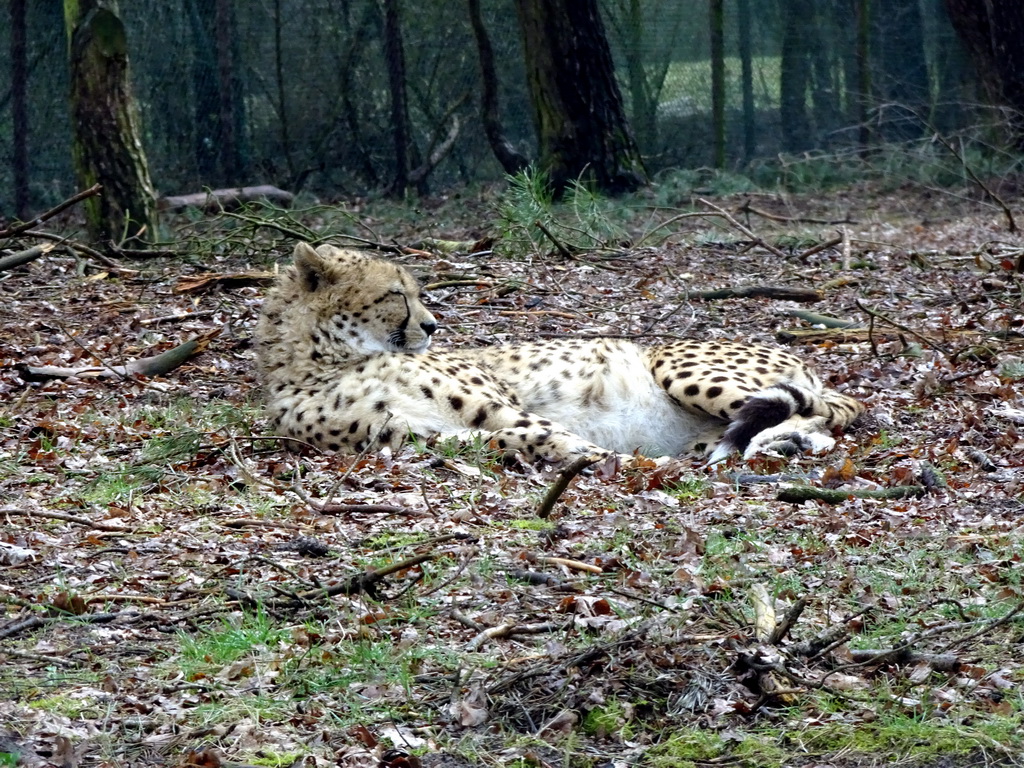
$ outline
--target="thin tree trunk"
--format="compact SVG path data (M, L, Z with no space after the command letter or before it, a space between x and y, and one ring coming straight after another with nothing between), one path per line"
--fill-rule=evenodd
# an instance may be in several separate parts
M528 165L528 159L516 150L506 137L501 123L497 73L493 48L483 20L480 4L480 0L468 0L469 17L476 41L481 72L481 112L485 134L493 153L506 174L512 175L517 173Z
M592 181L599 190L613 194L634 190L647 181L642 160L624 111L622 97L615 77L612 56L596 0L516 0L539 150L539 163L557 195L576 179Z
M871 140L871 132L869 121L872 96L872 84L870 64L870 30L871 0L855 0L857 15L857 41L856 52L858 80L856 89L858 104L859 141L862 156L867 154L870 148Z
M946 0L947 9L953 25L969 52L987 96L994 102L1011 108L1009 123L1013 141L1019 149L1024 150L1024 5L1018 0Z
M404 53L399 12L399 0L382 0L382 5L384 24L384 53L391 99L391 125L394 156L394 172L389 193L395 196L403 196L407 192L410 185L409 175L410 169L409 149L410 139L410 127L407 102L407 89L405 69Z
M712 108L713 162L715 168L725 168L726 137L725 110L726 89L725 85L724 0L709 0L711 72Z
M924 128L921 121L926 118L925 111L929 95L929 78L924 46L924 31L919 0L888 0L884 5L885 23L876 26L878 52L881 63L880 77L876 78L876 87L882 99L888 103L883 129L888 139L905 140L920 136Z
M235 67L237 42L234 32L233 0L215 0L215 24L218 90L219 94L219 118L222 144L221 153L222 170L225 184L239 183L242 171L241 133L244 124L240 86Z
M737 14L738 18L738 44L741 63L741 79L742 97L744 158L748 162L754 157L756 150L756 117L753 88L752 51L750 0L738 0Z
M135 104L130 91L126 32L112 2L101 7L95 0L63 0L69 49L74 158L79 186L85 188L97 183L103 186L103 195L89 198L84 205L89 236L97 242L120 241L123 235L130 240L139 237L155 238L157 221L155 197L141 141Z
M28 155L28 139L29 129L27 105L27 84L28 76L26 10L26 0L10 0L10 51L12 130L12 166L15 215L24 222L29 216L29 183L30 177Z
M791 152L803 151L809 147L811 139L807 100L810 62L808 55L807 27L809 20L813 18L814 7L810 0L789 0L784 7L784 25L780 69L780 99L781 121L784 148Z
M296 174L292 154L289 126L289 111L287 105L287 90L285 86L282 29L284 23L280 0L274 0L274 58L278 105L277 106L280 135L281 149L288 171L290 180L295 179Z

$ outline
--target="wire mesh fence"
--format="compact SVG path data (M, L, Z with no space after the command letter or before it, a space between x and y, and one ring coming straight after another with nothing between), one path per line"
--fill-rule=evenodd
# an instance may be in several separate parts
M649 171L723 163L732 168L783 152L837 151L866 141L901 141L936 130L952 131L970 122L973 79L940 0L724 0L718 20L713 0L602 0L601 9L629 118ZM162 194L173 194L220 186L265 183L332 196L360 193L386 184L395 155L381 4L376 0L122 0L120 10L127 29L132 83L141 114L142 138L154 183ZM453 149L429 178L434 187L500 177L480 122L480 72L475 41L464 3L425 1L400 5L413 161L427 156L458 120L459 132ZM38 209L73 193L66 51L61 3L27 2L23 70L18 70L11 25L0 25L0 71L12 74L7 86L0 86L0 213L11 215L16 136L11 97L16 79L24 81L28 119L17 131L27 147L29 202ZM485 0L481 3L499 71L502 117L507 137L527 155L532 154L533 127L514 3ZM720 28L722 86L716 98L712 39Z

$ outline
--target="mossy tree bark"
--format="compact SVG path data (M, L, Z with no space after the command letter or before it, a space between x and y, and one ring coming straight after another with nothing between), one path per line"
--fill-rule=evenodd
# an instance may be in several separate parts
M99 182L103 187L102 195L88 199L84 204L89 236L99 242L155 238L157 219L155 196L141 142L135 105L130 91L126 33L115 5L94 0L64 0L65 24L69 42L70 90L74 161L80 187L88 187Z
M642 160L625 113L621 93L615 79L611 52L596 0L515 0L521 29L528 81L539 148L539 166L548 176L557 194L576 179L592 182L599 190L611 194L632 191L647 182Z

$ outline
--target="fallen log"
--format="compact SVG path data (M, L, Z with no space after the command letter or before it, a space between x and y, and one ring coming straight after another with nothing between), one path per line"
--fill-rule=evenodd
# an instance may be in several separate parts
M821 488L809 486L794 486L782 489L777 493L776 500L793 503L800 503L810 500L817 500L832 504L839 504L851 498L868 499L899 499L923 496L927 492L923 486L901 486L872 490L865 489L851 490L840 490Z
M213 190L177 196L166 196L158 199L158 211L172 213L180 213L189 208L195 208L207 213L214 213L224 210L236 210L248 203L259 201L266 201L285 207L290 207L294 201L294 195L271 185L260 185L256 186Z
M825 297L821 291L814 289L797 288L781 286L760 285L732 288L726 288L689 293L687 297L692 299L715 300L734 298L767 298L808 303L820 301Z
M17 370L26 381L44 381L56 378L129 378L136 375L140 375L149 377L163 375L180 366L187 360L203 352L208 346L211 340L219 334L221 329L217 328L192 339L160 354L135 360L122 365L103 365L72 367L18 365Z
M53 250L56 247L51 243L44 243L22 251L11 254L0 258L0 272L5 271L30 262Z

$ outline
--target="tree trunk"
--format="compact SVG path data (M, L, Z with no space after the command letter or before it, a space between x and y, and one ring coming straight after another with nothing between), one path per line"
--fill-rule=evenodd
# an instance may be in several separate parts
M97 242L120 241L123 235L131 240L137 237L156 238L157 217L154 192L141 142L136 107L130 91L126 33L115 6L109 2L101 8L95 0L64 0L65 21L69 44L69 53L74 160L79 186L85 188L99 182L103 187L102 195L88 199L84 205L89 236Z
M949 17L969 53L987 97L994 102L1011 108L1010 125L1013 140L1018 149L1024 150L1024 5L1018 0L946 0Z
M642 160L624 111L622 98L615 77L611 52L595 0L515 0L522 35L528 82L539 149L539 164L557 195L576 179L593 182L599 190L612 194L632 191L647 182Z
M876 78L876 87L880 97L889 104L882 118L882 129L887 139L907 140L921 135L924 129L922 121L927 118L926 111L929 98L929 79L924 47L924 32L919 0L888 0L884 5L884 19L876 27L878 53L881 65L881 76Z
M781 121L784 148L792 153L808 149L811 144L811 134L807 104L807 95L810 70L808 25L814 16L814 6L812 0L790 0L785 5L785 11L780 70L780 99Z
M195 152L199 181L212 185L227 185L241 181L243 163L240 138L244 121L241 87L236 74L234 21L230 0L189 0L187 5L194 36L192 79L194 88Z
M741 62L741 79L743 123L743 144L745 161L750 162L754 157L756 150L756 117L753 86L753 80L750 0L738 0L737 9L738 39L739 54Z
M479 0L468 0L469 16L476 41L481 72L481 112L485 134L493 153L506 174L513 175L524 169L528 164L527 158L517 151L505 136L501 121L497 74L492 44L484 24Z
M29 181L27 89L28 70L27 51L26 0L10 0L10 66L11 78L12 140L12 167L15 216L25 222L29 216Z
M383 44L391 101L391 126L394 155L394 174L388 194L400 197L406 194L410 186L410 171L411 163L409 154L411 135L408 106L404 51L399 13L399 0L382 0L383 22Z
M725 24L724 7L724 0L709 0L711 72L713 152L713 164L715 168L725 168L726 137L725 108L726 95L724 29Z
M871 131L869 123L869 114L873 90L870 65L870 20L871 0L854 0L856 4L857 33L856 38L857 83L856 87L859 131L858 136L862 156L868 153L871 142Z

